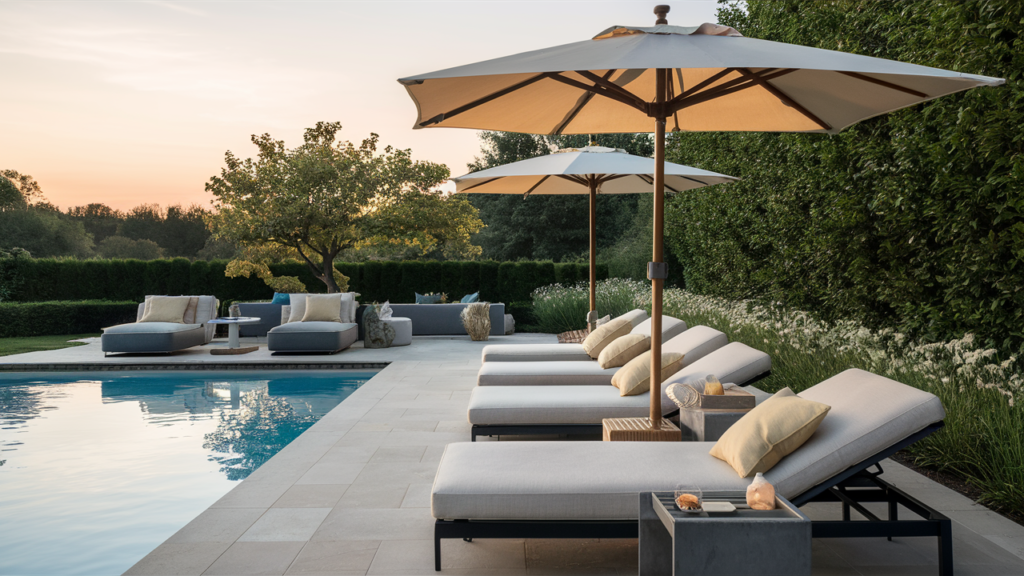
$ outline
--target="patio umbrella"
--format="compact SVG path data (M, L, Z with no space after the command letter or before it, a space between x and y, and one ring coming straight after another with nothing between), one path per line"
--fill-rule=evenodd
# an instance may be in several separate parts
M650 423L655 430L661 426L660 365L662 286L666 273L663 256L664 199L664 135L667 122L680 131L759 131L835 133L858 121L973 87L1001 85L1003 80L864 56L750 38L729 27L706 23L696 27L668 26L668 5L654 8L658 19L653 27L614 26L587 40L401 79L419 112L414 128L455 127L546 134L655 132L655 152L653 261L647 266L652 285L652 350Z
M654 159L627 154L624 150L592 145L587 147L563 149L552 154L512 163L453 178L458 193L507 194L544 195L589 194L589 311L587 321L592 329L596 318L596 195L601 194L625 194L651 192L655 170ZM666 162L664 166L665 188L672 193L738 180L733 177L682 165Z

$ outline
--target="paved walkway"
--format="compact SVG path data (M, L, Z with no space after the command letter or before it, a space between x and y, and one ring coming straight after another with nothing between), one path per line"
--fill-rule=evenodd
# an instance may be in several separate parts
M238 486L131 568L127 574L198 574L215 575L256 574L434 574L429 492L445 444L470 439L465 415L483 344L463 338L416 337L412 346L382 350L352 349L330 357L270 357L265 350L241 357L211 356L204 350L157 359L161 362L223 362L235 357L238 362L309 363L392 362L388 366ZM456 540L443 542L444 574L635 574L637 564L636 540L479 540L469 543ZM1024 575L1024 528L896 463L886 461L884 477L954 519L954 556L957 575ZM815 575L938 575L935 539L898 539L814 541L813 562ZM103 358L96 343L84 347L1 358L2 363L134 363L139 358ZM838 506L810 505L803 509L813 518L839 518ZM518 335L492 338L492 342L554 341L552 336Z

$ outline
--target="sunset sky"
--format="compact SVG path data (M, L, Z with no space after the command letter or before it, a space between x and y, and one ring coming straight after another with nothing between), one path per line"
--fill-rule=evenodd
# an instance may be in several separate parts
M227 149L244 158L256 155L249 135L267 132L290 147L300 144L303 129L321 120L342 122L341 138L359 142L371 132L380 134L382 144L412 149L414 158L448 164L453 176L461 175L480 147L476 131L454 129L412 130L416 109L396 78L590 38L611 24L654 25L653 1L563 2L312 1L306 2L39 1L2 1L0 7L0 167L34 176L49 201L63 208L98 201L123 210L142 203L210 205L203 184L220 170ZM715 21L716 1L674 1L668 19L671 24L690 25Z

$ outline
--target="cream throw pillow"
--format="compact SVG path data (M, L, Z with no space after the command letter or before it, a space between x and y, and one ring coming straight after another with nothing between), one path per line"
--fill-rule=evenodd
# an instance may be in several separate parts
M355 298L357 294L353 292L341 293L341 312L340 314L341 322L350 323L355 323L355 317L356 303Z
M301 293L299 294L289 294L289 300L290 312L288 321L289 323L302 321L305 314L306 306L306 299L308 294Z
M751 410L725 432L711 450L709 454L730 464L741 478L768 471L784 457L802 446L813 434L830 410L830 406L801 398L793 393L788 387L780 391Z
M615 340L602 350L598 358L599 366L603 369L622 366L644 352L650 349L650 344L651 338L643 334L628 334Z
M638 395L650 390L651 351L647 350L628 362L613 375L612 384L620 389L620 396ZM663 352L661 360L661 381L664 381L681 369L684 355L679 353Z
M632 327L629 321L624 319L615 319L601 326L589 334L582 344L585 352L593 359L598 359L600 354L605 347L618 338L629 333Z
M148 300L146 310L139 322L156 322L183 323L183 317L190 300L188 297L153 296Z
M305 311L301 321L305 322L312 322L316 321L327 322L342 322L341 314L342 298L342 294L334 293L336 294L316 294L308 295L305 300Z

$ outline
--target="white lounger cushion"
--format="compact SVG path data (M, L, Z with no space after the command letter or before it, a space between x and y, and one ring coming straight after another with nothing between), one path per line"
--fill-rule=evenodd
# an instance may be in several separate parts
M621 397L615 387L602 385L586 386L478 386L472 391L467 415L470 423L480 425L595 424L600 424L603 418L643 417L649 415L650 393ZM673 375L670 381L700 378L709 373L717 374L723 382L744 383L770 370L772 361L768 355L740 343L732 343L708 355ZM677 407L664 393L667 384L663 386L662 406L665 413L673 412Z
M526 386L565 385L573 386L586 385L611 385L611 379L619 367L603 369L595 362L555 361L545 362L485 362L478 373L478 386ZM723 333L708 327L696 327L674 337L663 345L663 350L684 354L683 364L684 368L727 343L727 338Z
M485 346L482 352L482 362L531 362L554 361L595 361L583 349L582 344L564 344L550 343L548 344L497 344ZM635 310L622 316L631 322L634 326L630 333L650 336L651 321L643 310ZM662 339L666 342L687 330L686 322L669 316L663 316L662 325Z
M489 442L448 444L442 458L432 490L432 514L437 519L510 519L535 520L636 519L639 491L672 491L679 483L698 485L705 490L744 490L751 480L739 477L728 464L707 454L713 443L681 442ZM810 440L764 475L783 497L792 498L945 417L941 402L934 395L861 370L848 370L802 393L803 397L828 404L833 408Z

